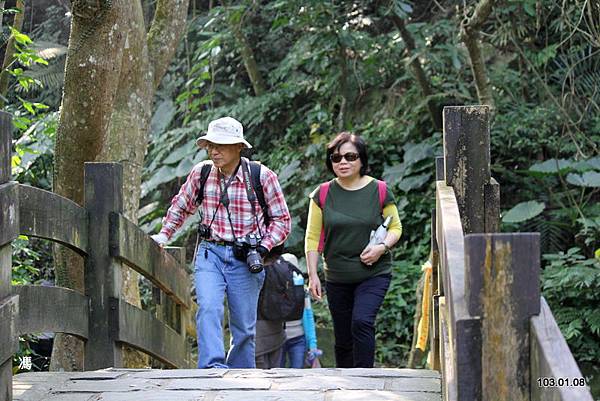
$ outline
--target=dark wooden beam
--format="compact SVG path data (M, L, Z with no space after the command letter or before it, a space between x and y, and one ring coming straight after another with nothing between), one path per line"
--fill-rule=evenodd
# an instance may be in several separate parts
M442 156L437 156L435 159L435 165L436 181L445 181L444 161L444 157Z
M484 185L484 208L485 212L484 219L484 228L486 233L500 232L500 185L492 176L490 179L490 183Z
M446 184L454 188L459 207L464 233L478 233L485 232L485 218L484 185L490 183L490 144L489 127L490 109L486 106L453 106L444 108L443 116L444 124L444 133L443 138L444 146L445 174Z
M0 184L4 189L4 195L0 200L0 238L3 238L0 242L0 400L12 400L12 357L18 348L18 341L15 328L18 311L18 297L11 296L12 260L12 248L10 242L11 237L14 237L15 221L18 227L18 209L14 192L14 184L5 185L11 178L11 164L12 126L10 114L0 111Z
M109 301L112 298L119 298L121 291L121 267L119 262L112 257L109 250L109 213L121 213L123 209L122 166L115 163L85 163L85 207L88 213L88 234L91 240L88 256L85 261L85 290L90 302L88 340L85 345L84 370L91 370L122 366L122 356L121 347L115 343L115 334L119 329L115 326L118 322L118 311L112 308Z
M18 184L15 182L9 182L0 185L0 246L8 244L18 237L19 233L19 215L18 192Z
M19 335L42 332L60 332L75 335L86 340L88 336L88 311L89 305L88 298L73 290L59 287L23 285L24 286L13 286L13 293L19 296L19 322L17 330Z
M482 400L528 400L530 391L529 366L530 361L529 322L532 316L540 313L540 252L539 233L495 233L493 234L474 234L465 236L466 275L469 279L467 295L470 313L482 316Z
M51 192L29 186L19 185L19 201L20 233L25 235L49 239L65 245L82 255L88 254L88 226L86 210L72 201Z
M9 296L0 301L0 323L0 338L6 339L0 342L0 365L8 360L12 361L13 354L18 351L18 344L17 321L19 313L19 300L17 296Z
M163 250L145 233L133 223L120 214L113 213L110 218L110 244L111 256L119 259L151 281L155 285L167 294L172 296L179 303L189 307L191 301L189 291L189 285L190 279L184 267L179 264L175 258Z

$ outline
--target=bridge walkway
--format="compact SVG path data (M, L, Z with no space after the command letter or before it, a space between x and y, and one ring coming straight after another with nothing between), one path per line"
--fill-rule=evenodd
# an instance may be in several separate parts
M205 369L145 370L108 368L104 370L81 372L40 372L19 374L13 377L13 401L212 401L350 401L354 400L381 401L441 401L440 373L430 370L376 368L372 369L338 369L332 368L310 369L273 369L269 370L247 369Z

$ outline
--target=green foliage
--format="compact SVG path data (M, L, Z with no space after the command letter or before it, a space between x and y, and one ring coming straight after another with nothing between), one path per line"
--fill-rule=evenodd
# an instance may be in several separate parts
M364 136L369 144L371 175L385 178L394 192L403 224L404 234L395 251L395 275L378 322L378 364L402 364L410 339L418 268L429 252L430 216L434 203L434 155L441 155L441 135L432 128L426 102L457 105L478 103L467 54L457 34L465 11L454 2L441 1L432 8L412 1L335 3L318 1L280 0L261 3L260 7L245 1L234 1L231 6L204 9L189 23L186 45L179 48L177 59L163 81L152 124L152 137L146 165L141 220L146 230L156 232L169 202L193 165L207 157L193 145L211 119L229 114L243 122L247 138L255 147L253 156L278 173L293 219L293 230L287 244L296 255L302 253L308 194L322 181L332 178L323 161L326 143L340 130L351 130ZM484 56L497 107L492 126L492 173L501 185L504 229L541 231L543 253L557 253L576 245L587 258L598 248L598 164L600 81L598 50L583 1L559 2L552 0L509 1L495 9L483 28ZM267 87L265 94L255 97L232 27L239 26L251 49ZM424 98L408 66L415 59L420 61L434 93ZM416 44L410 55L390 16L394 13L403 19ZM176 242L190 245L197 216L182 229ZM321 325L330 325L326 305L314 306ZM588 7L591 16L598 16L596 8Z
M376 339L377 343L376 358L377 363L386 366L392 367L405 366L412 339L413 329L413 322L416 304L415 286L421 275L421 269L419 265L405 261L401 261L394 264L393 278L389 289L377 318L376 327Z
M543 255L548 264L542 272L542 290L551 308L559 326L577 360L596 362L600 359L600 310L598 306L600 299L600 259L588 258L581 254L581 249L574 247L564 252Z

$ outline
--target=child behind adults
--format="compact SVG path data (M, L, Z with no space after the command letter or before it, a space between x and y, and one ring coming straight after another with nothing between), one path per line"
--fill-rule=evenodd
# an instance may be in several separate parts
M305 302L303 315L302 319L285 322L285 330L286 340L282 348L281 362L280 367L298 368L303 368L307 349L313 355L320 355L321 351L317 349L317 342L314 318L309 292L305 288ZM302 271L306 276L306 266L300 266L297 257L289 252L281 256L286 261ZM304 276L302 280L304 285Z

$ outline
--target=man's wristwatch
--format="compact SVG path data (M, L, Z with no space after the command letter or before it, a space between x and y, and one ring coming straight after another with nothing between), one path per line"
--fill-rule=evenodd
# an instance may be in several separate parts
M383 245L385 249L384 254L385 254L390 252L390 247L386 246L388 245L383 242L378 243L382 245Z

